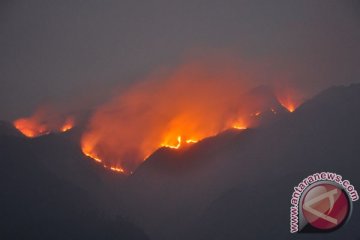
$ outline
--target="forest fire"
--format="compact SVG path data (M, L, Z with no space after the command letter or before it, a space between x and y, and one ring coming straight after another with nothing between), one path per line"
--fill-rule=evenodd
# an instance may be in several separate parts
M187 64L165 76L153 76L143 82L129 89L126 93L116 97L106 104L97 109L91 119L88 127L82 137L82 150L84 154L103 164L107 168L125 174L131 174L138 165L159 148L164 147L179 150L188 145L231 128L242 130L255 126L262 115L262 111L269 111L273 114L277 113L274 105L269 106L268 99L256 95L248 97L239 94L239 90L246 88L240 79L244 77L233 71L213 71L203 65L195 63L196 64ZM277 95L278 101L287 108L290 113L300 104L295 104L289 94Z
M216 135L228 129L237 129L242 131L246 129L255 127L271 113L272 117L282 110L280 104L292 112L299 106L297 95L290 91L282 91L274 93L272 88L260 88L255 91L249 91L249 87L245 83L248 76L240 72L235 68L216 64L217 68L211 67L204 63L192 62L183 65L172 71L164 73L152 75L145 81L131 87L126 92L116 96L108 102L98 107L91 117L87 126L81 137L81 148L84 155L92 159L107 169L127 175L131 173L156 150L163 147L180 151L205 138ZM53 108L46 108L42 107L31 116L27 118L21 118L14 121L14 126L26 136L32 138L54 132L66 132L74 127L75 121L73 117L66 117L54 112Z
M32 138L48 134L52 132L64 132L68 131L74 127L75 122L73 117L69 117L63 118L58 115L48 111L44 108L39 108L33 115L29 117L22 118L16 119L13 123L14 127L20 131L24 135L27 137Z
M240 93L248 88L238 79L246 78L237 72L226 67L221 70L210 68L201 63L191 63L182 66L174 71L165 74L153 75L141 83L132 87L126 93L115 97L109 102L98 108L91 118L88 126L82 137L81 143L83 153L104 165L120 168L124 174L130 173L150 155L159 148L166 147L179 150L204 138L215 135L227 129L232 128L239 116L249 113L251 107L241 103ZM241 128L246 128L242 123Z
M164 147L180 151L205 138L214 136L228 129L237 129L241 131L258 126L262 121L270 116L275 116L281 109L280 103L292 113L299 104L293 96L290 91L275 92L273 88L267 87L252 88L252 75L231 62L207 60L190 61L168 71L161 71L150 75L146 78L97 108L93 113L81 137L81 147L84 154L106 168L126 175L130 174L157 149ZM62 126L61 130L65 130L73 125L71 121L66 121Z
M243 94L247 86L241 85L241 79L245 77L235 71L214 71L201 64L193 63L185 65L169 74L151 77L145 81L137 85L98 108L90 119L89 123L81 138L81 146L83 154L100 164L106 169L123 174L130 174L156 150L163 147L177 150L181 150L205 138L216 135L228 129L237 129L242 131L257 126L264 113L269 112L273 115L277 114L280 104L292 113L300 103L288 92L276 93L275 104L267 95L255 93ZM75 120L72 116L64 117L47 108L39 108L32 116L15 120L13 125L27 137L32 138L54 132L67 132L75 126Z
M184 147L231 128L243 130L256 126L262 117L263 112L271 110L272 115L276 114L277 105L262 94L255 94L245 97L243 93L247 92L249 88L243 80L249 77L234 68L224 67L219 64L217 69L202 63L194 62L181 66L173 71L164 73L151 75L148 79L132 87L122 94L116 96L107 103L99 107L93 114L85 131L82 136L81 143L83 153L108 168L128 175L149 156L159 148L164 147L180 150Z

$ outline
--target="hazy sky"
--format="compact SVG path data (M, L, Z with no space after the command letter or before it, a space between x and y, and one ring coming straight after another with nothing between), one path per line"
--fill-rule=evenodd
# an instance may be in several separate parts
M153 69L166 65L176 64L185 55L194 51L227 51L247 62L254 62L268 65L274 69L286 69L292 76L292 80L305 91L315 92L334 84L343 84L360 81L360 2L343 0L275 1L215 1L211 0L195 1L162 1L74 0L45 0L19 1L1 0L0 8L0 119L10 120L17 117L28 114L40 103L49 100L71 104L67 99L102 99L113 86L125 86Z

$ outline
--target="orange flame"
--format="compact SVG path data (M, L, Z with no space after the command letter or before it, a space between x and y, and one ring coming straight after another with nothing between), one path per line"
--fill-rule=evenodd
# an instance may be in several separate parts
M27 137L32 138L42 135L48 134L49 132L49 130L47 126L37 121L30 118L21 118L14 121L14 127L20 131L21 133Z
M182 140L180 135L179 137L178 135L177 139L177 143L176 145L172 145L165 143L161 144L162 147L166 147L175 149L179 149L181 145Z
M24 135L27 137L32 138L48 134L52 132L65 132L73 128L75 122L73 117L67 117L64 121L61 116L51 111L49 111L45 108L39 108L33 115L29 117L16 119L13 123L14 127L20 131Z
M65 132L71 130L74 126L74 119L72 117L68 117L68 119L67 117L63 125L60 129L61 132Z
M277 98L280 104L290 112L292 113L293 112L299 107L302 102L302 98L299 93L300 92L296 91L292 88L285 88L287 89L278 90L277 93Z

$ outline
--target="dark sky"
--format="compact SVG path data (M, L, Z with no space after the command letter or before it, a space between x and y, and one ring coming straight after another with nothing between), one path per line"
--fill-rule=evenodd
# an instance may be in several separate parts
M115 86L125 86L153 69L166 65L176 64L185 55L193 51L225 50L246 61L264 63L275 69L285 69L293 75L291 79L305 91L314 93L333 84L346 84L360 80L360 4L355 1L310 0L306 1L238 1L215 1L211 0L195 1L163 1L73 0L51 0L13 1L1 0L0 8L0 119L10 120L30 113L40 103L48 100L70 104L77 98L86 99L102 99Z

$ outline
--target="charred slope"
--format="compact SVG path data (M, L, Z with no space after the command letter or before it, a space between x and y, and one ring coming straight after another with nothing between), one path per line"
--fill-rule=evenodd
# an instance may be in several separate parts
M104 214L96 206L88 192L69 182L64 179L58 177L46 168L37 157L32 146L27 139L11 136L0 136L0 160L1 164L0 173L0 201L1 205L0 216L0 239L125 239L147 239L144 233L139 229L119 217L112 217Z

